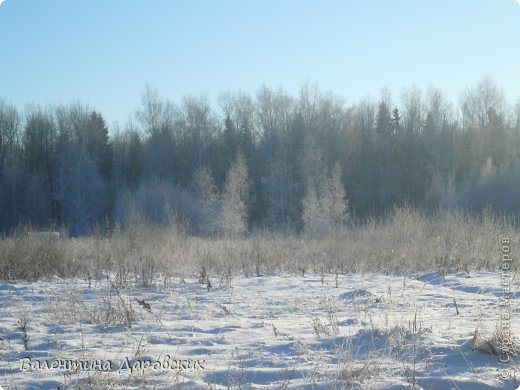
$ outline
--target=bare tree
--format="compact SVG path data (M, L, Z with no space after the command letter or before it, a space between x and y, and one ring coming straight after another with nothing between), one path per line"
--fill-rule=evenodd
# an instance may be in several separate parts
M221 221L224 234L233 237L242 236L247 230L247 219L248 215L247 208L249 189L249 182L246 163L243 155L239 152L235 160L229 169L221 202L222 211L221 212Z
M137 118L146 132L150 135L160 130L163 118L164 104L159 95L157 90L152 88L147 84L145 91L141 97L141 108L136 113Z
M332 173L327 180L322 203L323 212L328 217L330 225L334 230L344 225L347 221L349 217L349 204L341 178L342 172L340 164L337 161L332 172Z
M14 145L17 139L20 125L20 117L15 106L6 103L4 100L0 99L0 171L4 163L8 152Z
M488 125L490 119L489 117L491 110L497 115L503 116L505 108L505 99L503 91L489 78L485 78L479 82L475 88L468 88L462 96L461 101L461 106L463 118L463 127L484 127Z
M83 149L77 149L62 157L61 167L58 179L58 201L60 202L63 221L70 230L73 235L79 235L89 233L91 229L97 221L101 220L105 214L108 200L107 197L106 187L93 160L87 154Z
M302 218L304 225L305 233L311 237L318 238L328 235L342 227L347 221L349 216L348 205L345 190L341 181L341 167L337 162L331 175L326 178L318 188L313 181L309 183L306 195L302 202L303 208Z
M201 226L198 228L203 235L210 235L216 232L218 219L218 196L216 187L212 176L209 170L205 168L201 168L195 173L192 185L195 193L201 203Z
M304 225L305 232L309 237L318 238L327 231L327 224L322 213L321 205L316 192L315 186L312 185L307 188L307 193L302 203L303 207L302 217Z

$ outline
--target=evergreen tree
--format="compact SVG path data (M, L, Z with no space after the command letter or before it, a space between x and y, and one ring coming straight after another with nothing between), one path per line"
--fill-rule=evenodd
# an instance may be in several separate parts
M394 161L392 157L392 134L393 130L391 120L390 111L385 103L381 102L378 109L375 132L377 153L375 155L376 162L375 179L378 203L378 207L377 211L381 213L384 211L386 206L392 203L394 196L392 189L390 188L395 180L395 172L393 168Z
M126 184L130 189L134 191L138 189L141 182L141 176L143 171L144 161L144 154L143 147L140 136L136 131L132 131L129 138L128 153L126 157L126 163L125 176Z
M113 160L112 148L109 142L108 129L102 116L98 112L93 111L88 118L85 125L86 139L85 149L90 157L96 164L101 177L106 180L109 180L112 172Z

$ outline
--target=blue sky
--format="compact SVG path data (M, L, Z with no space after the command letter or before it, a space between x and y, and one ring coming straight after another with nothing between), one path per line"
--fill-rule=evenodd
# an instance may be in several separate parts
M101 111L109 124L116 120L123 122L139 106L140 96L147 83L158 89L161 96L177 101L183 96L206 94L214 103L220 93L227 90L255 93L262 84L275 88L282 87L293 95L305 81L316 83L324 90L331 90L352 103L365 97L378 98L382 87L387 87L397 101L404 87L416 86L424 90L431 85L441 88L455 102L466 87L474 85L487 75L503 88L509 101L513 102L520 98L520 4L514 0L410 0L406 1L360 0L329 1L285 0L184 0L5 0L0 6L0 96L23 109L26 103L59 104L79 100Z

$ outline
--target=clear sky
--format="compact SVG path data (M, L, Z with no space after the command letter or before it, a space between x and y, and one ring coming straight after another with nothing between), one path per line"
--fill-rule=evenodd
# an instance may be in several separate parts
M416 86L424 90L430 85L440 88L455 102L465 88L488 76L503 88L509 101L516 101L520 96L520 3L514 0L345 0L341 1L271 0L139 0L0 0L0 97L23 109L26 103L57 104L78 100L100 110L109 124L116 120L123 122L139 105L140 97L147 83L158 89L161 96L177 101L183 96L205 94L214 102L220 93L227 90L255 93L262 84L275 88L282 87L294 95L305 81L316 83L324 90L331 90L353 103L367 96L378 98L382 87L387 87L398 100L404 87Z

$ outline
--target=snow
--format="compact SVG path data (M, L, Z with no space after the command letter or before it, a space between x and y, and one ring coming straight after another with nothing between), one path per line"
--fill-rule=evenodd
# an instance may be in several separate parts
M107 279L94 281L90 287L88 281L52 279L0 284L0 386L5 389L38 388L76 388L80 386L103 388L181 387L189 389L253 387L298 389L335 388L405 389L415 381L417 389L514 389L519 385L511 378L504 380L499 375L518 373L518 359L505 364L483 347L496 330L500 313L501 273L479 272L468 275L457 273L430 273L407 278L382 275L339 275L337 288L335 275L300 276L283 274L254 278L236 277L230 279L212 278L213 287L209 291L195 279L172 278L166 285L159 277L154 287L115 288ZM24 359L51 363L59 359L111 362L110 370L93 370L54 368L37 370L21 365ZM510 300L512 309L511 334L520 335L518 293L514 292ZM23 334L20 324L27 318L28 351L24 351ZM162 365L167 359L178 360L173 368L153 367L154 363ZM120 366L126 362L134 371ZM477 328L480 339L473 341Z

